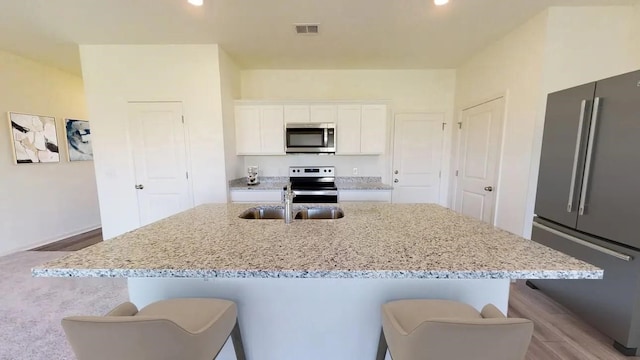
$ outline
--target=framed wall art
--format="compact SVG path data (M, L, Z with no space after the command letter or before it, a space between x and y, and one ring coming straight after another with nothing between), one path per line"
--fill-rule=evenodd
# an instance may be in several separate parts
M58 142L55 118L50 116L43 116L12 112L8 112L9 119L14 158L16 164L37 163L54 163L60 161Z
M93 154L90 125L88 121L73 119L65 119L65 127L66 139L68 150L69 161L88 161L93 160Z

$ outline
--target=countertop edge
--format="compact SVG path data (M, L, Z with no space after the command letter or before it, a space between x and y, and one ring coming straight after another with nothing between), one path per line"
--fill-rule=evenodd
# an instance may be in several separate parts
M555 270L546 270L512 271L504 270L482 271L428 271L374 270L368 271L348 270L207 270L141 269L62 269L32 268L32 277L88 277L111 278L156 278L160 277L183 278L311 278L342 279L602 279L604 270L573 270L569 271Z

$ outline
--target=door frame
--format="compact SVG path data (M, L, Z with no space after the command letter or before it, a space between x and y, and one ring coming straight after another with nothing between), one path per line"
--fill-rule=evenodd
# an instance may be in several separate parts
M393 186L394 172L393 174L396 144L395 143L395 133L397 117L404 115L413 115L422 114L426 115L433 114L442 114L445 126L441 147L441 172L439 188L438 204L447 207L447 200L449 196L448 192L450 189L449 181L450 182L449 169L452 162L451 151L451 136L452 130L450 118L450 112L446 111L401 111L399 112L394 112L392 118L390 135L391 133L390 143L391 151L389 159L389 170L388 170L391 186Z
M499 208L499 202L501 193L502 173L504 149L505 135L508 118L509 90L495 94L470 103L459 110L457 116L458 120L457 124L455 155L451 160L456 162L452 168L452 177L451 188L452 194L451 199L450 208L461 214L461 209L457 209L458 190L461 185L461 177L456 174L460 169L462 154L461 155L462 145L462 129L459 125L463 123L463 111L503 98L502 123L499 136L498 163L495 170L496 185L493 212L491 216L491 225L495 226L497 215Z
M190 135L187 118L185 115L185 110L184 101L178 100L126 100L127 106L126 136L129 153L129 159L131 174L132 184L136 183L136 173L134 159L134 150L132 145L131 130L131 120L128 115L129 111L128 107L131 104L149 104L172 103L180 104L182 115L184 120L183 125L183 132L185 148L185 163L188 174L187 182L188 188L188 197L192 209L195 205L195 198L193 188L193 178ZM140 209L138 209L138 227L142 226L142 223L140 215ZM139 193L134 191L133 193L136 197L136 203L138 203L137 197Z

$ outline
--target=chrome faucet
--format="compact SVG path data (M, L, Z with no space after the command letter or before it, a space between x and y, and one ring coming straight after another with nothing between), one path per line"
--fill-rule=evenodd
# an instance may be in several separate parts
M292 204L293 202L293 198L295 198L296 194L292 192L291 186L292 186L291 182L289 182L286 187L286 191L285 192L283 202L284 200L285 213L284 220L286 224L290 224L294 217L295 217Z

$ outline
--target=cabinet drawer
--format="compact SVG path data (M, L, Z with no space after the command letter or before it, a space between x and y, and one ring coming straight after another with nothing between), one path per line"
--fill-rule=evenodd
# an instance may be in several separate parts
M277 190L231 190L230 193L231 202L244 202L248 203L271 202L281 202L282 198L281 191Z
M340 190L338 200L340 202L384 202L391 203L391 190Z

